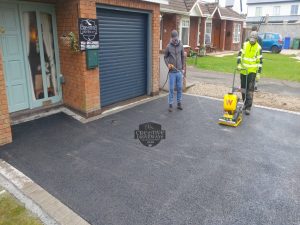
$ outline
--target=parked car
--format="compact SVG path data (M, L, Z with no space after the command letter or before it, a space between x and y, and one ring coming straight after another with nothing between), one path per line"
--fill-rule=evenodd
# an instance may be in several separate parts
M262 49L265 51L270 51L273 53L280 53L283 47L283 40L281 35L277 33L260 33L259 35L262 39Z

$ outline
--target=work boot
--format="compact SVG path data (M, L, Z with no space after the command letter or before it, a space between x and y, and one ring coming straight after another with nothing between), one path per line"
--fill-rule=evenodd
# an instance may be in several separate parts
M169 104L169 108L168 111L171 112L173 111L173 107L172 104Z
M249 108L245 110L245 114L248 115L250 115L250 109Z
M177 105L177 109L182 110L183 110L181 103L178 103Z

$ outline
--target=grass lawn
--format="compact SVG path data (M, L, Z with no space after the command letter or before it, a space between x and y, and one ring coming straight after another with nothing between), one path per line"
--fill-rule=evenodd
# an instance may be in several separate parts
M35 218L31 213L26 210L24 206L23 206L14 198L8 193L6 192L1 192L3 189L0 187L0 225L42 225L42 224L39 219Z
M280 54L263 53L264 60L263 63L262 77L266 77L285 80L295 81L300 82L300 62L295 59L292 59L293 56L289 56ZM197 64L196 66L201 69L230 73L232 74L233 71L236 66L236 55L232 56L218 57L209 56L203 57L198 57ZM195 58L188 58L187 63L190 65L195 65Z

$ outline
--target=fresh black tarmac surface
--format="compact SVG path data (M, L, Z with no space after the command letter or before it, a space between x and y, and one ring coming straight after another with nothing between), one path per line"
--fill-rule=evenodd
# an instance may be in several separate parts
M254 108L250 117L246 117L241 126L237 128L220 127L216 122L222 113L222 102L184 95L184 111L167 112L167 98L162 98L87 124L82 124L64 114L59 114L19 125L13 126L14 143L0 148L0 157L24 173L93 225L199 225L300 225L300 116L266 109ZM152 148L147 148L134 138L134 130L138 129L139 124L150 121L159 123L166 132L166 140L162 140L160 144Z

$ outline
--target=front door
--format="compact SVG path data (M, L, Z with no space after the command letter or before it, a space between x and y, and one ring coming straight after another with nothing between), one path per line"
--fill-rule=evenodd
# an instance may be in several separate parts
M213 40L214 38L213 45L218 49L220 49L220 41L221 31L220 33L221 29L221 20L217 19L215 19L213 23L214 30L213 35Z
M29 92L31 108L43 106L43 105L57 102L61 100L61 86L58 78L59 72L58 64L59 66L58 48L56 38L57 37L55 23L55 11L54 7L39 5L33 5L24 3L20 5L20 19L22 24L23 42L25 53L27 74L29 86Z
M0 3L0 26L1 30L0 35L0 49L2 50L4 75L5 76L7 96L8 98L9 111L13 112L29 108L29 104L28 87L26 80L26 73L24 72L26 67L23 53L23 49L21 36L18 10L17 5L13 4L4 4Z
M28 3L0 3L0 49L2 49L3 57L4 73L9 106L9 112L14 112L25 109L39 107L61 101L62 96L60 83L58 78L60 73L59 67L58 46L56 38L57 36L55 24L55 11L54 7L47 5Z

